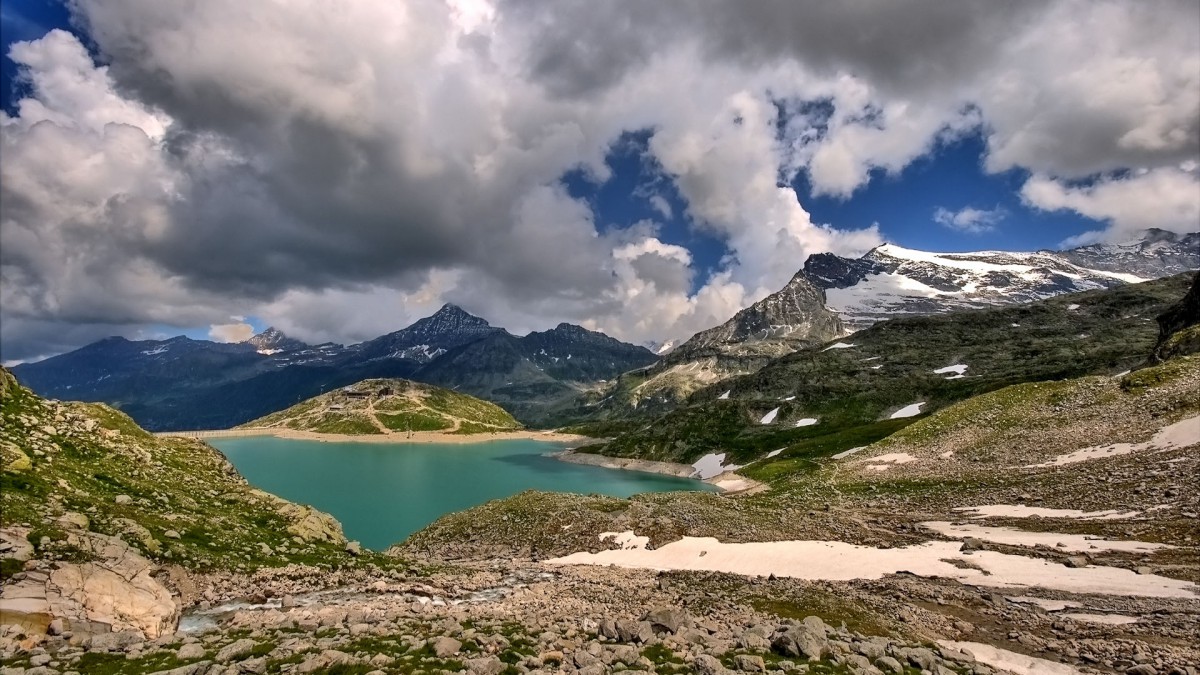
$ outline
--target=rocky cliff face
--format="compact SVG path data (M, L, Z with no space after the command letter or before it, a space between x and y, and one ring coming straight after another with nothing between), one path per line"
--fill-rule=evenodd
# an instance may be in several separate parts
M621 414L634 410L643 413L659 409L669 409L702 387L713 385L731 377L752 373L770 360L809 346L823 343L844 333L844 327L838 316L825 307L825 292L799 272L785 287L737 313L723 324L700 332L669 352L657 363L649 367L624 373L618 382L605 393L605 397L590 406L592 415Z
M1189 290L1182 300L1156 318L1159 325L1159 337L1154 352L1153 360L1161 362L1174 357L1200 352L1200 274L1196 274Z
M797 274L785 287L735 314L730 320L716 327L698 333L674 350L665 360L669 363L678 362L698 353L712 351L736 356L742 353L765 354L784 354L806 345L819 344L842 334L844 329L838 316L825 307L825 293L802 274Z

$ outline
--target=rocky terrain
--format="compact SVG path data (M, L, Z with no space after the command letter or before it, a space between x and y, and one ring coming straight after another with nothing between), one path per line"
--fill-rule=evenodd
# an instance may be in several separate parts
M442 388L402 379L365 380L307 400L289 408L242 425L240 429L278 429L332 434L369 435L410 434L414 432L435 431L459 434L494 433L520 429L521 425L507 412L495 404Z
M1027 306L1026 322L1044 329L1035 351L1060 362L1058 374L1004 386L1003 379L916 416L884 420L768 450L742 447L738 471L766 488L738 494L654 493L627 499L531 491L447 516L380 555L345 541L336 520L250 488L216 451L196 441L151 437L111 407L41 400L2 371L3 461L0 525L0 673L16 675L155 673L186 675L281 673L537 672L966 674L1015 673L1196 675L1200 670L1200 496L1190 487L1200 469L1200 355L1172 356L1143 368L1158 338L1153 318L1178 301L1191 280L1179 278ZM1104 338L1092 351L1057 353L1076 320ZM1101 354L1123 372L1073 376ZM934 324L919 335L953 334L953 324ZM1166 337L1196 326L1185 315ZM882 332L914 330L904 321Z
M773 359L842 335L846 332L841 320L825 306L825 293L801 274L797 274L784 288L740 311L725 323L700 332L668 351L660 361L648 367L624 373L615 384L594 397L579 413L592 417L669 409L699 389L737 376L754 372Z

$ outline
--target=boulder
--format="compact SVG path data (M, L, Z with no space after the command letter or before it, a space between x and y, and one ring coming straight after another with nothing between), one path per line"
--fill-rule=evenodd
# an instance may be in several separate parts
M680 628L688 626L690 622L690 618L686 612L680 609L672 607L661 607L650 610L643 619L650 623L652 630L657 633L664 632L676 635Z
M708 654L702 654L697 656L693 665L695 671L701 675L723 675L728 672L717 658Z
M441 636L432 641L432 649L434 654L440 658L446 658L458 654L462 647L462 643L455 639L445 636Z
M42 633L47 632L53 619L63 619L62 627L77 632L135 631L144 638L152 639L173 632L178 621L180 609L171 592L151 575L157 567L119 538L79 531L68 533L68 543L91 556L91 561L83 563L60 562L48 573L29 573L20 581L0 587L0 612L4 613L6 622L17 623Z
M804 624L787 626L777 633L772 643L772 649L777 653L787 657L801 657L813 661L819 660L827 650L827 644L823 630L819 635L810 627Z
M236 660L250 653L256 645L255 641L247 638L243 638L223 647L216 655L215 660L219 663L223 663Z
M738 670L746 672L765 672L765 664L764 660L761 656L740 654L735 657L735 663Z

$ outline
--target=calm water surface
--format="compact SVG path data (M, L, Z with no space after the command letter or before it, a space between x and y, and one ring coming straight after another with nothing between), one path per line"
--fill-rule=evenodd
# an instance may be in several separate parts
M711 486L694 480L566 463L541 455L561 449L557 444L524 440L507 440L467 444L409 444L331 443L262 437L212 439L208 442L222 451L251 484L292 501L311 505L339 518L348 537L376 550L400 541L442 515L530 489L627 497L637 493L682 490L714 490Z

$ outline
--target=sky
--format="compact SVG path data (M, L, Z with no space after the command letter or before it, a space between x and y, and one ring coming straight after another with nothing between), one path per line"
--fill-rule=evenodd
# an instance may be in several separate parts
M450 302L519 334L569 321L639 344L688 337L783 286L813 252L857 256L884 242L933 251L1030 250L1129 239L1148 226L1186 233L1200 228L1200 5L1192 0L1021 0L853 0L837 3L695 0L561 0L406 0L388 3L96 0L8 0L1 4L0 169L0 360L10 364L63 352L111 335L150 338L181 334L235 342L270 324L306 341L359 342L400 328Z

